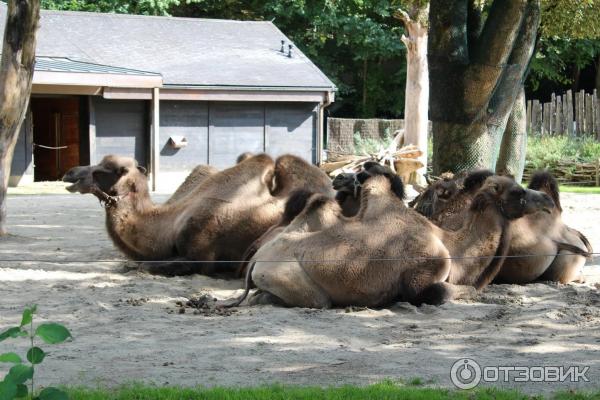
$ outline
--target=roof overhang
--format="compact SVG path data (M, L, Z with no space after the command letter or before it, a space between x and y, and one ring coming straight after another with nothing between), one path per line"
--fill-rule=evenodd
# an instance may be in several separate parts
M163 87L160 91L160 100L213 101L263 101L272 102L308 102L319 103L332 102L334 97L334 90L326 88L295 88L291 90L283 88L251 88L247 87L243 88L233 87L225 88L221 87L217 88L185 88ZM147 100L152 98L152 91L149 89L139 89L106 87L103 92L103 97L109 99L142 99Z

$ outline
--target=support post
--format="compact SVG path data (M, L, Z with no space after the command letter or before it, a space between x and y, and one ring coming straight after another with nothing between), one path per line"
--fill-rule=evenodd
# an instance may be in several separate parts
M159 144L160 108L160 95L159 88L153 88L152 93L152 104L151 134L151 142L150 163L150 167L152 175L152 191L156 191L159 171L159 166L160 148Z

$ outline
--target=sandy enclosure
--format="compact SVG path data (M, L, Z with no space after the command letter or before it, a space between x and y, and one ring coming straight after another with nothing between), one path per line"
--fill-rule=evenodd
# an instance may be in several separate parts
M0 262L0 329L18 323L23 305L38 302L40 311L37 321L50 320L66 324L75 336L72 342L46 348L52 352L37 375L37 382L58 384L113 385L133 381L177 385L255 385L265 383L309 384L313 385L368 384L388 378L406 380L417 376L433 385L450 387L449 370L458 358L471 357L482 365L589 365L589 383L570 384L546 383L509 384L529 393L574 387L591 390L600 387L600 273L598 256L586 268L588 283L565 285L538 283L525 286L495 285L488 287L477 301L448 303L440 307L425 306L418 308L402 302L382 310L316 310L267 306L238 308L230 315L194 314L190 308L180 315L176 303L206 292L221 299L241 293L242 281L223 281L200 276L165 278L125 270L122 262L96 263L87 260L122 258L110 242L104 228L104 212L92 196L70 195L21 195L9 197L9 221L11 237L0 239L0 257L4 259L47 259L55 262ZM588 235L597 252L600 248L600 195L563 194L565 221ZM0 352L12 350L15 340L0 343ZM156 201L164 201L166 196L157 196ZM60 260L79 260L61 264Z

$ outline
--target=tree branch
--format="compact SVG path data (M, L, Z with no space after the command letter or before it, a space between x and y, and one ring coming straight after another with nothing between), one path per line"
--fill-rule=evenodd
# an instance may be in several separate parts
M472 50L472 55L471 59L473 63L481 64L491 66L501 66L505 64L512 51L513 45L522 23L527 1L528 0L494 0L482 31Z

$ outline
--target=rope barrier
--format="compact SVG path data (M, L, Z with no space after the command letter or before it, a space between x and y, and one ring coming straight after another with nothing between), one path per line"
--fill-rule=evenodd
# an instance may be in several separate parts
M489 259L496 258L517 259L539 257L580 256L577 254L554 253L556 254L538 254L516 255L498 256L494 255L486 256L470 256L448 257L425 257L379 258L354 258L350 260L340 259L306 260L292 260L288 259L264 260L213 260L138 260L116 259L107 259L91 260L89 259L73 260L28 259L0 259L0 263L5 262L48 263L61 263L65 264L74 263L116 263L120 262L139 263L235 263L237 264L254 262L271 263L293 262L314 263L328 263L358 261L395 261L418 260L456 260L479 259ZM589 257L596 258L600 253L588 253Z

